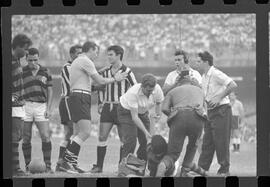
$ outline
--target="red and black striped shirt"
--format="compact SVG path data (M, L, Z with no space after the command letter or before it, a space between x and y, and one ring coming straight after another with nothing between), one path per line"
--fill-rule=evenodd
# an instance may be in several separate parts
M51 86L52 86L52 78L50 74L48 69L39 65L40 67L36 75L33 75L32 70L27 66L23 68L23 72L24 90L24 96L23 96L26 101L38 102L42 103L46 103L47 101L47 88Z
M15 58L13 55L12 57L12 96L14 99L13 103L12 101L12 106L14 107L18 106L22 106L24 105L23 94L24 93L23 86L23 76L22 78L23 73L21 64L18 58Z

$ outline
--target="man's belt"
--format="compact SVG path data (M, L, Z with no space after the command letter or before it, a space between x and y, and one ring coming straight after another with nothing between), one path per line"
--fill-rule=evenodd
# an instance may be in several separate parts
M178 113L180 111L184 111L188 110L191 111L195 111L198 115L207 120L208 119L206 111L202 108L200 107L194 106L196 107L192 106L180 106L176 107L172 107L171 113L169 115L167 119L167 122L171 121Z
M72 93L85 93L83 94L91 95L91 92L86 90L76 89L71 90Z

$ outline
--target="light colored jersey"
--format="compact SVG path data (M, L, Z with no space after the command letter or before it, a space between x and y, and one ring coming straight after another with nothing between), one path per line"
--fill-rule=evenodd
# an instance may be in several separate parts
M73 62L70 68L70 86L71 90L77 89L84 90L90 92L91 92L91 86L93 81L91 77L93 75L98 73L93 62L84 54L79 54L79 55Z

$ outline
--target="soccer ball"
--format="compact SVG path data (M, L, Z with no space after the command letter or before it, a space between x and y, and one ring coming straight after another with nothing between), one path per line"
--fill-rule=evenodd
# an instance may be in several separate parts
M42 173L46 171L46 166L44 162L44 161L39 160L35 159L31 161L28 167L29 167L30 174L31 173L33 174L38 173Z

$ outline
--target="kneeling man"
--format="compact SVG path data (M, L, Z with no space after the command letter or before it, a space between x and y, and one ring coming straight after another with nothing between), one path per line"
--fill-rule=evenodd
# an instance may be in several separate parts
M189 141L186 148L186 153L182 165L180 176L188 176L187 173L191 170L202 175L205 175L205 173L202 169L197 167L193 162L194 157L197 149L197 141L201 135L204 123L207 118L206 113L204 107L204 94L197 80L188 77L181 77L176 87L169 91L165 98L162 108L163 113L168 116L169 135L168 146L168 151L158 166L156 176L161 177L165 176L166 172L174 167L175 163L179 157L182 150L185 138L188 137Z

